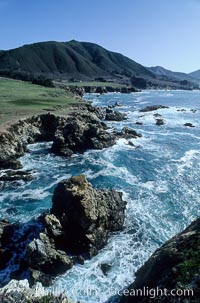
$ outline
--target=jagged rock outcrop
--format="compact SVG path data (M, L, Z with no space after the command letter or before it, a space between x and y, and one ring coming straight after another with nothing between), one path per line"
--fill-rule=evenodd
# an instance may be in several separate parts
M142 109L140 109L140 112L145 112L154 111L160 109L165 109L170 108L168 106L158 105L151 105L153 106L148 106Z
M151 298L151 302L149 296L141 296L127 295L122 297L120 303L146 303L150 302L163 303L172 302L170 303L183 302L193 302L195 303L199 302L200 292L200 218L199 218L183 231L168 241L152 255L149 259L137 272L135 282L129 286L129 290L133 295L134 290L147 288L156 290L157 288L161 290L168 289L168 296L164 295L159 297ZM178 296L169 295L171 290L175 290L173 293L174 295L176 290L189 290L190 290L189 294L180 296L180 291Z
M55 136L51 150L55 155L70 157L73 153L78 152L84 152L88 149L101 149L109 147L115 144L116 140L120 138L125 138L127 139L141 137L141 135L137 133L131 128L123 128L121 132L111 132L107 131L107 127L105 123L100 120L97 116L95 112L88 111L86 112L78 113L72 117L72 116L68 118L67 122L64 128L56 132ZM116 112L112 112L111 114L114 118L119 120L124 119L124 114ZM98 114L100 114L99 109L97 109Z
M123 127L123 129L119 132L115 132L116 137L118 138L131 139L135 139L143 136L141 134L137 132L133 129L129 127Z
M44 214L41 218L44 228L38 237L28 244L26 251L26 263L30 270L31 282L39 281L44 285L50 285L54 277L72 267L75 262L83 263L85 258L92 257L107 243L110 232L122 230L125 217L125 211L126 203L122 198L122 193L114 190L95 190L92 186L86 179L84 175L79 175L63 181L59 183L54 192L52 209L50 214Z
M69 91L82 97L85 93L96 93L100 94L107 93L116 92L123 93L128 94L126 93L138 92L138 90L133 87L129 87L123 86L124 87L110 86L82 86L80 87L72 85L67 87L62 85L59 87L61 87Z
M14 124L10 126L6 132L0 134L0 169L9 168L19 169L21 166L17 158L23 155L27 150L27 144L33 143L37 141L49 141L53 140L56 130L63 127L66 122L66 117L56 116L52 114L45 114L43 115L35 116L22 120L20 120Z
M114 111L108 108L106 110L105 120L108 121L122 121L127 119L126 114L124 114L118 111Z
M122 229L125 216L124 212L126 204L122 198L122 193L111 190L95 190L92 186L86 179L84 175L80 175L64 181L60 182L55 190L53 198L53 205L51 211L59 220L65 232L64 238L65 238L66 247L70 248L76 252L85 252L90 254L91 256L97 253L99 249L103 247L107 243L109 232L113 231L117 231Z
M89 149L100 149L114 145L116 139L114 135L108 132L107 131L107 126L102 122L100 120L94 113L83 112L74 116L69 117L67 122L64 128L56 133L54 141L52 147L51 151L57 155L69 156L76 152L83 152Z

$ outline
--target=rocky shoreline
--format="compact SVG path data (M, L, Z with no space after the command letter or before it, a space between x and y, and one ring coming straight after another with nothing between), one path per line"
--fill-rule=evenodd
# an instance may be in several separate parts
M131 87L125 86L120 87L110 86L80 86L71 85L67 86L65 85L59 84L59 87L66 90L71 92L82 97L84 94L89 93L93 93L100 94L117 92L120 93L124 93L129 94L133 92L137 92L139 91L135 88L130 86Z
M31 117L26 119L20 120L9 127L7 130L0 134L0 169L20 169L21 165L18 159L21 156L27 151L27 144L43 141L53 141L51 152L57 155L69 157L76 152L82 153L88 149L102 149L113 145L118 139L123 137L136 138L142 136L132 129L124 128L120 133L113 130L110 132L103 120L116 121L121 121L126 119L124 115L111 109L101 108L95 108L88 104L77 106L77 110L67 116L57 116L50 113Z
M58 184L55 190L52 202L52 207L49 213L42 214L36 221L26 226L24 234L18 240L13 241L15 233L23 227L17 224L14 225L2 219L0 223L0 269L4 271L11 261L15 264L16 271L10 276L11 282L0 290L0 302L29 302L40 302L31 297L37 287L52 285L54 277L63 273L77 263L83 264L87 258L92 258L107 243L110 233L122 230L125 217L126 202L122 198L122 194L113 190L95 190L82 174L63 181ZM0 134L0 167L5 173L0 176L0 182L19 180L29 181L32 177L30 172L23 172L18 158L27 152L27 144L43 141L52 141L51 152L58 156L70 157L75 153L82 153L89 149L102 149L113 145L120 138L130 139L142 136L133 129L126 127L119 131L107 127L104 121L121 121L126 119L125 115L110 108L94 108L89 103L78 107L77 111L68 116L57 116L53 114L46 114L21 120L14 124L6 131ZM184 231L170 240L154 253L137 273L135 282L129 286L129 291L144 287L176 289L190 288L194 289L195 297L179 299L166 297L151 299L151 302L198 302L200 285L199 270L200 223L199 219L194 222ZM120 303L143 302L150 302L148 297L122 296ZM164 107L158 106L146 107L139 112L153 111ZM20 294L8 291L13 287L18 287ZM157 119L157 125L163 125L162 119ZM66 298L62 298L63 302L71 302ZM24 285L22 289L20 293L20 285ZM24 276L29 279L22 281ZM18 255L13 258L16 251ZM18 282L11 279L21 280Z
M0 253L1 257L0 268L5 271L6 267L12 265L15 269L10 276L10 280L14 278L21 281L23 277L27 277L31 286L40 281L45 286L52 285L54 277L69 269L76 263L84 263L84 260L93 256L107 243L110 232L122 230L124 221L126 203L122 198L122 194L112 190L96 190L87 181L84 174L59 183L54 194L52 208L49 213L43 214L34 222L29 222L25 228L19 224L12 224L5 220L0 221ZM74 153L78 152L82 153L88 149L102 149L113 145L120 138L136 138L142 135L129 128L125 128L120 131L109 130L103 120L120 121L127 118L124 115L111 109L95 108L88 104L79 107L77 111L66 117L56 116L52 114L46 114L21 120L14 124L6 131L0 135L0 167L3 171L0 181L5 182L17 180L31 181L31 172L20 171L21 165L17 159L27 151L27 144L43 141L53 141L51 150L54 154L69 157ZM19 239L14 239L17 234ZM7 293L9 288L8 283Z

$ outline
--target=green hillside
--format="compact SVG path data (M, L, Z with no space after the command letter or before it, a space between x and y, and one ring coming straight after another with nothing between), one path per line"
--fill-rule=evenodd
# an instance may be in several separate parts
M72 40L68 42L44 42L27 45L14 49L6 51L0 51L0 73L7 72L16 73L14 72L23 73L27 73L35 75L42 74L55 79L60 78L66 79L75 78L85 80L94 79L98 77L114 77L118 74L126 74L152 77L152 73L146 69L146 68L132 60L118 53L112 52L105 49L97 44Z

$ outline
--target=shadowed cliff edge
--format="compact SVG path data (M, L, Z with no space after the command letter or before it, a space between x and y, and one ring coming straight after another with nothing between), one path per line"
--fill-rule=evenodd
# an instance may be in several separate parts
M144 265L136 272L136 278L133 284L130 285L124 292L124 296L121 298L120 303L149 303L147 302L170 303L182 302L184 303L191 302L198 303L200 299L200 218L190 224L184 231L183 231L165 243L161 248L157 249ZM149 295L146 294L149 289ZM164 290L166 290L166 294L164 294Z

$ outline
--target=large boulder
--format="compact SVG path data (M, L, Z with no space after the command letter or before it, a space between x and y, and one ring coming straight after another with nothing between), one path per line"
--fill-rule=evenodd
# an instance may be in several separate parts
M128 290L125 295L121 298L121 303L146 303L150 302L161 303L169 302L173 303L180 302L192 302L196 303L199 302L200 292L200 218L199 218L183 231L168 241L152 255L149 259L137 272L135 282L129 286ZM167 289L167 296L165 295L161 296L157 295L153 298L144 294L144 296L134 296L133 294L139 289L145 289L143 288L150 289L157 291L155 289L162 290ZM181 290L189 290L185 296L181 295L180 296ZM171 290L173 290L173 295L169 295ZM179 290L178 295L174 295L177 290Z
M53 205L51 211L60 221L64 231L62 243L64 243L66 249L77 254L86 253L91 256L97 253L99 249L103 247L107 243L109 232L122 230L125 216L125 209L126 203L122 198L122 193L111 190L95 190L83 174L60 182L55 190L53 198Z
M97 190L93 188L84 175L79 175L63 181L59 183L54 192L52 209L50 213L45 214L40 217L40 221L43 225L43 229L39 236L31 241L26 248L26 256L25 258L26 268L29 268L30 276L30 280L32 284L38 281L47 286L52 284L54 277L65 272L72 267L75 262L83 263L85 258L91 257L97 253L107 242L108 238L110 232L118 231L122 229L124 224L126 202L122 198L122 193L111 190Z

